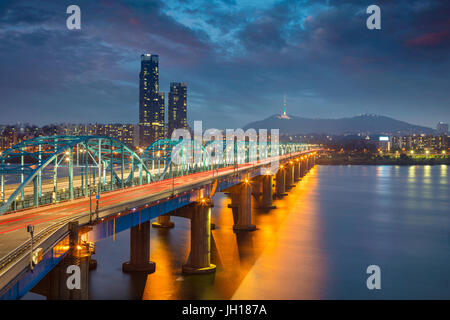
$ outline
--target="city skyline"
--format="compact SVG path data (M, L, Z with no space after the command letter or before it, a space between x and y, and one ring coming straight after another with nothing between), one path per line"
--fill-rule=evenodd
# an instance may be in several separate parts
M448 123L450 116L447 92L449 62L446 53L450 44L449 25L445 15L449 5L435 1L382 2L383 29L371 32L365 28L367 2L308 1L300 2L280 1L225 3L218 1L214 4L197 1L189 3L174 1L96 2L78 1L82 14L81 30L71 31L65 27L65 4L24 1L3 1L0 5L0 59L1 124L28 122L40 125L58 122L136 123L138 104L136 76L139 72L138 58L143 51L160 55L161 87L166 88L175 80L189 84L189 121L203 120L208 127L241 127L255 119L255 114L261 119L280 112L283 104L283 93L287 95L288 113L304 117L336 118L352 116L363 113L374 113L433 128L441 121Z

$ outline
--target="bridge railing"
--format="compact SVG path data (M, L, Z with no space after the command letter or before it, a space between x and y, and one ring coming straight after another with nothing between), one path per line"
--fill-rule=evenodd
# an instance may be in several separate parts
M203 145L188 141L162 139L149 146L144 152L138 154L116 139L100 136L52 136L48 137L39 137L22 142L3 152L0 156L0 215L3 213L85 197L97 197L102 193L193 173L217 169L243 162L250 162L250 149L246 143L233 146L230 150L225 143L222 151L224 156L220 158L214 157L213 144ZM275 153L281 155L306 149L310 146L303 144L281 143ZM261 155L272 155L269 144L263 151L258 145L256 159L261 159Z

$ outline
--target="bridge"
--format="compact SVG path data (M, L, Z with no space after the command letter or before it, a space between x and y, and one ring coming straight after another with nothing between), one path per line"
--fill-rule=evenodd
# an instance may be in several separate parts
M188 261L181 267L184 274L210 273L216 271L210 257L210 235L214 225L211 221L211 209L215 192L225 192L231 199L230 207L234 220L234 232L248 232L257 229L252 222L252 200L259 208L274 209L273 198L282 196L314 166L317 153L323 150L311 145L288 143L258 145L247 142L226 143L211 141L205 144L184 140L158 140L144 150L134 151L116 139L99 136L52 136L36 138L22 142L3 152L0 157L1 200L0 205L0 299L18 299L32 289L50 299L87 299L89 269L96 266L91 256L95 251L95 241L130 228L130 260L122 265L123 272L155 272L155 263L150 260L150 220L157 218L152 226L156 228L170 228L175 227L169 216L180 216L191 220L191 249ZM69 265L78 265L81 271L82 285L80 290L69 290L65 285L68 275L66 270ZM28 225L34 227L33 236L27 231Z

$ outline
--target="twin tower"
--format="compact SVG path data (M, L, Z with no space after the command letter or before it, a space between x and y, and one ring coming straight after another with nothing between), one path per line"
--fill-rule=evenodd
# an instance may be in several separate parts
M145 148L159 139L170 138L173 130L176 129L187 128L187 87L186 83L174 82L170 83L170 91L168 97L168 123L165 122L165 97L164 92L159 92L159 55L143 54L141 57L141 69L139 77L139 146Z

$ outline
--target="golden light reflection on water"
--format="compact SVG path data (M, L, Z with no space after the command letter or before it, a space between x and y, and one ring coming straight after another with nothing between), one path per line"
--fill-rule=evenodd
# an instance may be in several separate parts
M426 165L422 168L424 168L424 177L428 177L427 178L431 177L431 170L432 166L428 165Z
M148 275L143 292L142 300L160 299L164 300L169 299L175 299L174 294L176 293L178 285L174 271L181 266L173 265L172 254L172 249L170 245L170 236L169 234L170 230L164 230L154 229L150 231L157 234L157 241L151 241L151 247L150 251L151 255L151 261L156 261L157 276ZM189 246L189 239L187 239L182 246L188 248Z
M416 176L417 166L409 166L408 169L407 181L406 186L406 190L408 197L412 198L416 198L419 192L417 182Z
M253 232L234 233L232 211L227 206L230 201L226 196L217 198L213 212L212 220L216 225L216 229L212 231L211 262L217 265L217 272L211 275L187 276L181 274L181 265L186 262L189 254L190 229L188 220L174 217L176 228L169 230L152 230L151 253L151 260L156 262L156 273L148 275L143 292L142 299L284 299L319 298L326 274L325 265L319 249L318 219L316 215L317 203L314 197L318 183L315 168L296 186L290 191L288 196L274 202L276 209L266 212L253 208L253 223L259 228Z
M415 181L416 175L416 166L410 166L408 169L408 178L409 182L415 182L416 180Z
M156 263L156 272L150 275L123 274L120 265L129 258L129 243L125 241L110 242L114 249L99 257L99 266L94 273L97 287L107 293L97 290L95 298L110 298L114 291L122 293L111 297L130 299L308 299L335 298L372 298L367 293L363 282L355 275L375 257L389 264L391 254L395 254L396 258L418 249L427 260L417 255L417 265L412 265L420 279L426 262L429 257L430 278L434 278L434 287L440 287L443 270L449 270L445 244L446 233L439 239L447 220L449 174L447 166L431 166L431 177L435 183L438 178L440 184L424 185L425 168L421 166L391 168L387 171L379 170L375 167L317 166L291 190L288 196L274 202L277 208L268 212L253 210L253 223L259 228L254 232L235 234L232 229L233 222L232 211L227 206L231 201L222 194L217 194L212 220L216 225L216 230L212 231L211 255L212 263L217 264L217 272L211 275L183 276L180 268L187 260L189 254L190 232L189 220L173 216L176 227L170 230L152 229L150 259ZM388 292L386 297L428 297L423 287L408 284L400 287L392 296ZM399 268L391 273L399 277L404 276L404 268ZM373 189L393 191L380 197L380 193L373 193ZM394 179L384 179L386 172L396 176L399 170L400 175ZM362 206L368 206L361 215L358 209ZM417 237L421 237L418 245L412 245ZM402 262L409 267L410 257ZM399 239L393 247L391 239ZM353 240L366 238L363 242ZM428 244L421 248L422 241ZM101 255L103 250L98 250L97 255ZM348 272L344 277L339 272ZM412 183L411 179L417 179L417 183ZM117 252L118 258L113 257Z
M447 165L441 165L440 168L439 182L441 185L445 185L449 183L447 175L448 167Z
M433 166L427 165L426 164L423 168L423 177L422 182L424 185L428 185L432 183L431 171L432 167Z
M440 176L442 177L446 177L447 175L447 165L441 165L440 168Z
M325 262L319 246L320 232L316 196L318 184L316 169L313 169L296 188L291 191L288 197L276 202L277 208L273 213L278 216L284 216L283 222L279 227L275 236L268 238L266 233L262 232L263 238L267 238L268 244L242 282L232 298L237 299L317 299L321 298L327 272Z
M396 175L398 175L400 171L400 166L396 165L394 167L394 171Z

